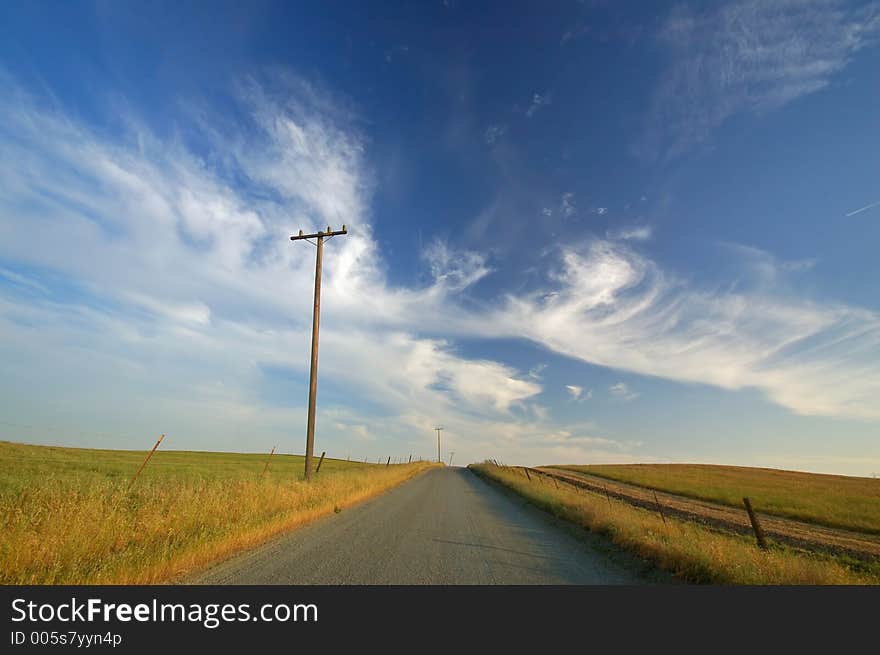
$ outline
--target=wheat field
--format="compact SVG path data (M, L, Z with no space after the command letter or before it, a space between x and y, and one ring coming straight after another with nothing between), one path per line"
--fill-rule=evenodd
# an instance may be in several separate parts
M759 585L827 585L880 584L880 566L854 565L831 556L797 551L779 545L765 551L757 548L753 538L707 528L699 524L670 517L661 518L657 513L562 483L555 484L533 473L531 481L518 469L503 468L486 463L470 466L474 471L511 489L536 505L563 519L590 530L608 536L615 544L648 560L685 581L695 583Z
M742 498L748 496L764 513L873 534L880 534L880 479L809 473L774 469L694 464L632 464L627 465L561 465L554 468L586 473L704 500L712 501L735 507L742 507Z
M126 490L130 479L143 460L146 452L63 448L0 442L0 584L150 584L166 582L192 573L217 560L250 547L321 516L340 510L403 482L435 464L419 463L386 466L327 459L313 482L302 482L302 456L275 455L265 476L261 475L268 455L197 452L158 451L130 491Z

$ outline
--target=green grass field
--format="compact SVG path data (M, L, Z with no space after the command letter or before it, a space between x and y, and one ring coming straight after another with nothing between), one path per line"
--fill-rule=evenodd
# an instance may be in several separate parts
M129 481L144 459L146 451L95 450L39 446L0 442L0 584L148 584L166 581L197 570L218 559L260 543L277 534L370 497L404 481L435 464L419 463L388 466L326 459L312 483L303 482L303 457L288 455L273 455L267 475L262 474L268 454L157 451L131 490L127 491Z
M608 537L619 546L649 560L659 567L688 582L695 583L728 584L819 585L880 584L880 563L861 563L844 560L827 554L802 552L777 544L767 551L757 548L752 537L713 529L695 522L669 517L661 518L656 511L640 508L598 493L573 487L564 483L552 484L533 473L530 481L520 470L501 468L488 463L470 466L476 473L506 486L540 507L567 521Z
M28 445L0 441L0 494L21 489L39 482L73 480L79 483L89 480L107 480L127 484L146 456L147 451L101 450ZM253 454L163 450L160 446L141 475L140 481L210 480L214 479L235 480L255 479L261 476L270 453ZM271 457L267 478L294 479L303 475L303 456L276 454ZM326 458L322 465L322 473L371 467L376 465Z
M691 464L634 464L630 465L559 465L554 468L586 473L704 500L742 508L742 498L748 496L755 507L764 513L873 534L880 534L880 479L817 474L773 469Z

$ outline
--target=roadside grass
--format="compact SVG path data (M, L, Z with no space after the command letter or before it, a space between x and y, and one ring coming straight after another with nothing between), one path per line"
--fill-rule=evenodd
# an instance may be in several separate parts
M764 513L872 534L880 534L880 479L818 474L761 468L690 464L635 464L631 465L559 465L551 467L576 472L581 472L664 491L741 508L743 497L749 497L756 509Z
M0 442L0 584L154 584L190 574L221 558L257 545L280 533L356 503L403 482L437 464L419 463L386 466L325 459L319 475L309 484L302 481L302 456L273 455L268 473L261 476L268 454L249 454L158 451L129 493L125 491L130 479L145 457L145 452L58 448Z
M667 517L665 521L656 513L585 490L580 490L560 482L559 487L550 479L540 478L533 472L531 482L518 470L504 469L486 463L470 466L478 474L502 484L558 517L610 538L615 544L644 558L681 579L691 583L774 585L827 585L880 584L880 569L856 570L830 556L797 551L775 544L767 551L758 550L753 539L736 534L712 530L698 524Z

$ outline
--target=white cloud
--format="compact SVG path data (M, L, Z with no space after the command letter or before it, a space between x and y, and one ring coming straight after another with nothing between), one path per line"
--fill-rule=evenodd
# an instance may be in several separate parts
M595 213L599 215L603 215L607 213L608 209L605 207L598 207L595 209Z
M41 293L48 293L48 289L43 285L36 281L28 277L0 267L0 276L13 283L21 287L25 287L31 290L37 291Z
M529 106L525 113L528 118L531 118L541 109L552 104L552 97L548 94L539 94L535 93Z
M535 366L529 370L528 375L531 378L537 380L542 380L542 373L547 367L547 365L542 363Z
M570 217L576 214L577 210L574 199L574 193L571 192L567 192L562 195L560 206L560 214L565 217Z
M609 393L613 396L625 400L632 400L640 396L640 394L631 390L625 382L619 382L609 386Z
M858 214L878 206L880 206L880 201L874 202L845 214L845 217L850 217Z
M707 140L712 131L736 114L766 112L827 87L834 76L846 67L854 54L877 41L880 36L880 4L874 2L851 8L841 0L741 0L697 13L684 6L676 7L665 21L658 39L672 53L672 63L663 77L654 97L646 138L640 149L647 157L674 156Z
M587 390L585 394L583 387L576 385L565 385L565 388L575 401L582 401L587 400L592 398L592 390Z
M470 251L461 251L451 252L446 242L434 241L423 253L423 257L428 264L435 284L444 286L453 291L460 291L477 282L492 271L487 267L484 255Z
M639 225L618 229L620 230L612 230L608 232L608 238L613 240L636 241L646 241L652 238L652 227L645 225Z
M484 139L486 143L490 145L494 143L507 132L508 128L507 124L493 124L488 126L484 132Z

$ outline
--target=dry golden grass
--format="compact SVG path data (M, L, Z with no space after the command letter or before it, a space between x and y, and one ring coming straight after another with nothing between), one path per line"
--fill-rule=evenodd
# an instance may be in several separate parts
M158 452L130 493L125 491L129 478L145 456L143 452L103 451L39 447L0 442L0 584L150 584L166 581L195 571L215 560L260 543L277 534L370 497L405 481L434 464L378 466L327 460L313 483L301 482L302 457L280 456L273 458L269 475L260 477L266 455Z
M880 534L880 479L818 474L773 469L691 464L636 464L632 465L592 465L588 466L564 465L555 468L587 473L691 497L742 508L742 497L749 497L755 507L769 514L868 533Z
M857 571L829 556L807 554L775 546L767 551L758 550L752 538L711 530L696 524L667 517L665 524L657 513L636 507L560 483L560 488L546 478L542 483L534 473L530 483L520 471L499 468L489 464L471 465L475 471L508 487L559 517L598 533L608 535L614 543L645 558L688 582L724 584L818 585L841 584L880 584L880 573L876 569Z

